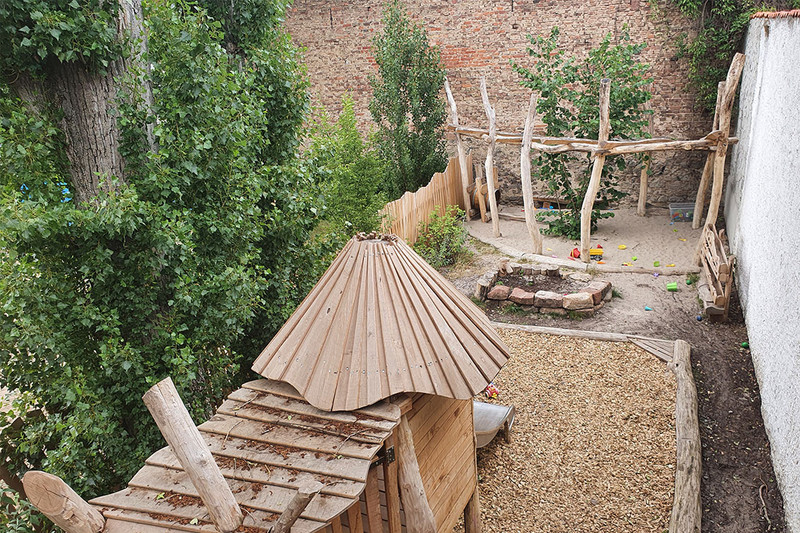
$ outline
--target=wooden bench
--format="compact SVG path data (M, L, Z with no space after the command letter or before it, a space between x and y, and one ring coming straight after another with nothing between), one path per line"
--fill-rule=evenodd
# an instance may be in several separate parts
M704 307L704 313L711 321L727 321L733 282L733 272L735 261L735 256L726 254L723 245L724 229L718 232L713 224L707 224L703 230L700 243L700 264L703 276L698 285L698 292Z

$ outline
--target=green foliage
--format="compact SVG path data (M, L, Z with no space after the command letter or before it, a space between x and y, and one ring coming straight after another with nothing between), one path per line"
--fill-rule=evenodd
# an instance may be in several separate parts
M54 533L56 529L35 507L26 500L21 498L17 492L7 488L0 488L0 510L0 530L7 533Z
M358 232L378 231L383 218L379 213L386 203L386 195L381 191L388 166L378 158L377 153L364 142L357 128L353 98L346 94L342 99L343 108L336 125L331 125L324 117L318 126L307 155L311 157L321 177L327 218L333 225L332 230L347 238Z
M438 47L430 46L424 28L410 21L401 0L391 0L384 6L383 19L384 31L373 39L373 51L378 68L378 77L370 77L373 94L369 107L374 122L378 125L377 142L380 156L390 164L387 188L390 198L396 198L406 191L414 191L428 183L434 173L443 171L446 165L443 131L446 109L441 96L445 77Z
M555 26L548 37L529 37L532 45L527 50L534 62L530 69L512 61L513 69L523 77L521 84L541 93L536 109L547 126L546 135L551 136L572 136L596 139L599 126L599 89L602 78L611 78L610 111L611 132L615 136L625 138L646 137L647 115L652 112L641 107L652 97L645 87L653 80L646 75L649 66L638 62L637 57L645 45L632 44L627 33L622 34L620 44L612 45L610 33L581 61L568 55L558 47L559 30ZM532 172L535 177L548 183L551 193L567 201L566 209L547 213L550 233L564 235L572 239L580 237L580 211L591 173L591 158L582 159L575 155L538 153L532 160ZM614 213L603 211L626 194L618 189L619 175L626 167L626 160L618 155L606 158L598 194L592 214L592 228L596 228L598 219L612 217ZM575 175L570 170L578 164L583 169Z
M229 389L241 382L244 363L260 351L318 277L331 248L309 240L317 221L319 196L310 170L295 156L300 123L307 104L304 82L289 44L277 30L273 40L232 61L224 46L222 26L193 5L157 3L145 11L150 28L149 57L155 103L149 114L135 104L138 96L133 88L120 105L120 125L127 183L79 208L70 199L69 180L57 112L45 109L41 115L26 114L23 104L0 83L0 315L0 385L19 392L7 417L23 416L26 422L20 430L0 422L0 447L9 452L11 470L20 473L34 466L62 477L85 498L108 492L127 481L147 456L164 443L140 398L154 382L171 375L196 422L205 419ZM158 150L150 153L144 145L143 126L152 123Z
M458 256L463 252L466 239L466 231L463 226L464 212L456 206L451 205L446 208L445 214L440 214L440 209L436 208L432 211L428 224L420 224L418 239L414 245L414 250L431 265L437 268L454 264Z
M698 91L700 104L707 112L714 112L719 81L725 80L729 66L734 55L738 50L752 14L759 11L772 11L778 9L800 9L800 0L773 0L758 2L751 0L712 0L704 3L699 0L673 0L685 16L699 19L702 26L697 36L689 41L684 34L679 42L681 54L688 57L689 65L689 82Z
M42 73L47 61L54 59L66 62L80 62L96 69L103 70L122 52L122 45L117 39L116 21L118 2L99 0L80 1L76 0L4 0L0 5L0 60L4 74L12 76L19 72Z

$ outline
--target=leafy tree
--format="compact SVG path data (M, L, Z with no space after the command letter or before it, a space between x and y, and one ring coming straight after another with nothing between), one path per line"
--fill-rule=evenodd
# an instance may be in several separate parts
M147 46L135 48L143 62L115 63L130 56L130 36L115 34L116 3L13 0L0 6L0 27L11 46L0 51L0 62L10 78L0 81L0 385L17 392L6 421L22 415L23 426L0 423L0 446L9 457L9 470L19 475L32 466L59 475L86 498L109 491L127 481L146 456L164 443L140 399L146 388L170 374L196 421L204 420L226 392L239 383L247 362L266 344L316 278L328 250L310 241L318 217L318 196L310 171L296 156L300 127L307 107L306 86L293 49L277 25L286 3L262 0L276 16L252 23L270 25L271 31L238 32L234 54L222 29L248 19L231 4L223 24L195 5L155 1L143 11L150 30ZM65 72L101 84L115 83L108 93L117 143L112 156L125 164L99 166L90 183L74 172L72 126L60 127L75 117L52 100L54 80ZM95 85L76 88L62 82L58 91L87 91ZM94 146L80 148L92 155Z
M383 19L384 31L373 39L373 50L378 68L378 76L370 78L373 94L369 107L374 122L378 125L377 142L381 157L390 163L387 190L390 198L396 198L406 191L414 191L427 184L435 172L440 172L447 166L443 132L446 110L441 95L445 78L438 47L430 46L424 28L410 21L401 0L391 0L384 6Z
M530 69L512 61L513 69L523 77L522 85L540 92L537 110L547 127L547 136L575 136L583 138L597 138L599 126L598 102L600 81L604 78L611 78L610 111L611 135L622 138L639 138L647 136L648 114L653 112L642 107L652 96L645 87L653 80L645 75L650 66L637 62L637 56L646 45L631 44L627 33L622 34L620 44L612 45L610 34L581 61L568 55L558 47L559 30L555 26L548 37L529 37L532 46L527 51L534 61ZM549 221L549 232L576 238L580 238L580 211L591 173L592 161L588 154L580 165L582 158L571 154L553 154L539 153L532 160L533 173L540 179L547 182L552 193L567 201L566 209L555 213L555 219ZM592 229L596 228L598 219L613 217L613 213L602 211L626 195L617 188L620 173L626 169L626 160L619 155L606 158L597 199L592 214ZM577 165L581 170L575 176L571 170Z
M351 96L345 95L342 101L343 109L336 123L331 125L325 117L319 123L307 155L311 158L321 175L326 211L326 220L330 222L329 230L338 233L342 239L349 239L354 233L376 231L380 229L382 218L379 213L386 203L386 196L381 190L388 167L372 148L365 143L358 130L354 110L354 102Z

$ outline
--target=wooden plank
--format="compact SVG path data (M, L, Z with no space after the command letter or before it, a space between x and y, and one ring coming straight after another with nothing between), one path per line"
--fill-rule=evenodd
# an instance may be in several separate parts
M177 519L167 523L148 514L118 509L105 509L103 513L107 520L103 533L162 533L176 531L184 531L196 533L218 533L217 529L212 524L200 521L196 524L191 524L189 520ZM267 531L258 527L257 531Z
M330 527L331 533L343 533L342 525L340 516L335 517L330 523Z
M209 420L200 425L199 429L204 432L241 438L278 446L295 448L312 452L318 452L362 459L369 459L376 454L381 444L370 444L352 441L345 438L326 435L312 435L305 431L287 427L277 426L265 430L264 424L242 418L216 414Z
M380 496L378 484L378 467L372 467L368 473L366 486L364 494L365 498L368 527L371 533L377 532L382 533L383 528L380 505Z
M581 260L587 264L590 260L591 222L593 207L600 185L605 155L594 155L592 171L587 191L584 197L581 210ZM609 136L610 128L609 110L610 102L610 89L611 81L607 79L601 79L599 104L600 112L598 143L598 148L604 148Z
M234 437L204 433L204 439L221 469L228 472L225 476L255 481L262 479L265 474L271 479L287 469L324 476L332 482L337 479L364 482L369 461L326 453L310 452L303 450L265 446L261 443ZM182 467L170 449L166 447L156 452L146 460L146 464L177 469Z
M364 531L361 510L359 502L357 502L349 508L346 513L347 518L348 522L348 528L350 532L355 533L363 533Z
M496 328L515 329L535 333L573 337L615 342L628 342L628 336L624 334L604 332L558 328L538 326L493 322L492 325Z
M384 461L383 466L382 476L385 493L384 498L386 506L388 533L401 533L402 525L400 510L400 502L398 480L398 466L396 460L391 462ZM394 443L394 437L392 436L385 442L385 450L393 449Z
M643 340L634 338L630 338L631 342L648 352L662 360L666 362L671 362L671 355L667 352L661 346L655 345L650 341Z
M226 479L239 505L244 505L267 512L281 513L291 502L298 488L305 483L320 483L316 480L294 481L293 488L266 483L255 483L233 479ZM152 490L158 493L168 492L195 497L199 497L197 490L185 472L152 466L144 466L129 483L129 487ZM345 511L352 503L354 499L318 493L310 502L301 515L304 518L325 522Z

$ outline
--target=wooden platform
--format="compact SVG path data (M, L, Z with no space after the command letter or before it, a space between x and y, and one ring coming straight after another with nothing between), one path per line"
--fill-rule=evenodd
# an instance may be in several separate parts
M296 533L311 533L322 529L356 503L365 488L371 463L400 420L400 407L384 401L366 408L350 412L325 412L310 406L290 385L263 379L247 383L230 395L211 419L198 427L212 454L245 514L244 526L248 532L267 532L288 504L300 483L310 479L323 483L324 488L310 503L292 529ZM94 499L90 503L100 508L107 520L105 532L131 532L152 533L169 531L211 532L216 531L196 490L168 446L153 454L124 490Z

